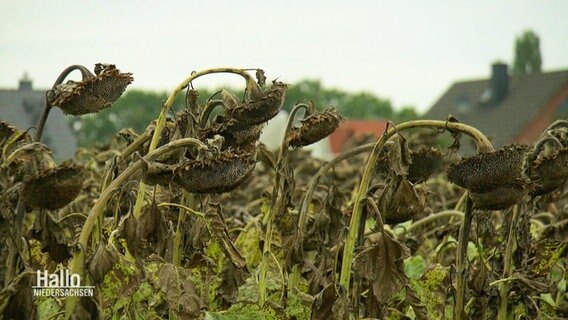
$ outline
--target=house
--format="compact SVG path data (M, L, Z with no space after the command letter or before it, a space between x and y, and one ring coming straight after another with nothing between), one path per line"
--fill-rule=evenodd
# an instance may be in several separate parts
M383 134L387 127L388 122L385 120L355 120L347 119L329 136L330 150L333 154L338 154L353 146L349 146L349 143L357 142L363 139L367 136L371 136L375 139L379 139Z
M548 125L558 119L566 119L568 115L568 70L555 71L521 75L509 75L507 64L495 63L492 67L491 78L485 79L456 82L449 88L424 116L425 119L445 120L450 114L461 122L474 126L482 132L489 138L496 149L511 143L533 143ZM464 152L470 152L474 150L472 145L464 143Z
M26 74L24 74L17 89L0 89L0 120L6 121L12 125L23 131L36 127L45 107L45 90L34 90L32 87L32 82ZM59 161L73 157L77 146L77 141L62 111L58 108L53 108L47 121L42 139L42 143L46 144L52 151L55 159Z

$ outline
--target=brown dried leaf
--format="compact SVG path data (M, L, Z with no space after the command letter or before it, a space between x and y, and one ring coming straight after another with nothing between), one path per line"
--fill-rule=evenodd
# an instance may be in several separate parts
M365 249L356 256L354 263L354 269L360 276L369 281L371 289L377 303L382 304L386 303L393 295L406 285L407 281L403 266L403 260L409 256L409 249L397 240L392 237L389 233L383 231L378 233L378 242Z
M228 91L224 89L222 89L221 94L222 101L225 108L226 109L236 108L237 107L239 103L238 99L235 95Z
M198 91L193 89L189 89L186 94L186 98L185 102L187 107L192 114L197 115L197 113L199 109L198 101L199 93Z
M118 260L118 252L111 246L107 246L104 241L100 241L96 251L92 257L90 262L88 266L88 269L93 279L98 283L102 283L106 274L111 271Z
M31 319L31 316L34 310L33 295L32 286L35 279L35 272L29 270L19 274L6 285L0 293L0 314L2 319Z
M175 166L171 165L163 164L158 162L148 161L141 159L142 163L142 179L146 184L150 185L154 185L159 184L159 185L168 186L172 181L174 173Z
M167 224L159 208L154 199L150 206L144 210L138 219L131 214L126 218L124 223L126 243L129 251L137 258L143 258L148 256L153 253L163 256L166 250L170 236Z
M402 176L395 176L389 183L381 194L378 201L378 206L384 223L390 224L401 223L409 220L418 214L424 211L425 198L418 193L412 184L408 180L400 178Z
M389 148L388 156L391 169L395 174L400 176L404 176L408 175L410 166L412 162L412 158L411 154L406 138L400 134L396 134L390 141L393 141Z
M260 69L257 69L255 73L255 74L257 81L258 85L262 87L263 86L264 86L266 82L266 78L264 70Z
M165 263L159 266L158 277L158 283L160 290L166 294L166 298L170 309L176 317L183 319L195 319L199 318L201 311L204 305L196 292L195 286L191 281L191 271L183 268L176 268L173 264Z
M314 296L314 301L312 305L311 318L313 320L321 320L334 319L334 311L333 309L336 303L340 296L334 284L332 283L324 288L321 292Z
M206 212L206 218L208 221L208 228L211 235L220 245L224 253L234 266L240 269L244 269L246 266L246 261L237 248L231 239L221 211L221 207L219 203L210 203L209 208Z
M452 144L448 147L449 151L456 152L458 152L460 148L460 142L462 134L460 131L448 129L448 130L451 134L453 138L453 140ZM456 118L449 114L446 120L447 122L460 123L460 121Z

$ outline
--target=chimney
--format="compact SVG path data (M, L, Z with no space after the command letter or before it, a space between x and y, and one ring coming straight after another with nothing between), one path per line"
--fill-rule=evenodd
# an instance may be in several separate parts
M508 91L509 79L508 72L508 68L507 64L499 62L492 64L492 71L490 84L491 98L491 104L496 105L500 103L506 96Z
M32 82L27 73L26 71L19 82L19 90L22 91L31 91L32 89Z

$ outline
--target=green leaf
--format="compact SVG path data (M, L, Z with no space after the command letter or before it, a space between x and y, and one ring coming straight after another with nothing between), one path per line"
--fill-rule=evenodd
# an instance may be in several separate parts
M420 279L410 279L410 287L415 291L416 295L420 301L426 308L428 319L437 320L447 319L445 311L447 302L446 298L447 292L451 286L449 279L449 272L447 267L437 264L425 272Z

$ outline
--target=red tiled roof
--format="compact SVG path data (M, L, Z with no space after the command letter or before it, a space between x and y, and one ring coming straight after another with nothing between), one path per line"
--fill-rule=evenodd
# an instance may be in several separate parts
M387 125L387 120L346 120L329 136L330 150L331 152L336 154L342 152L342 146L352 137L360 137L365 134L371 134L378 139L382 135Z

